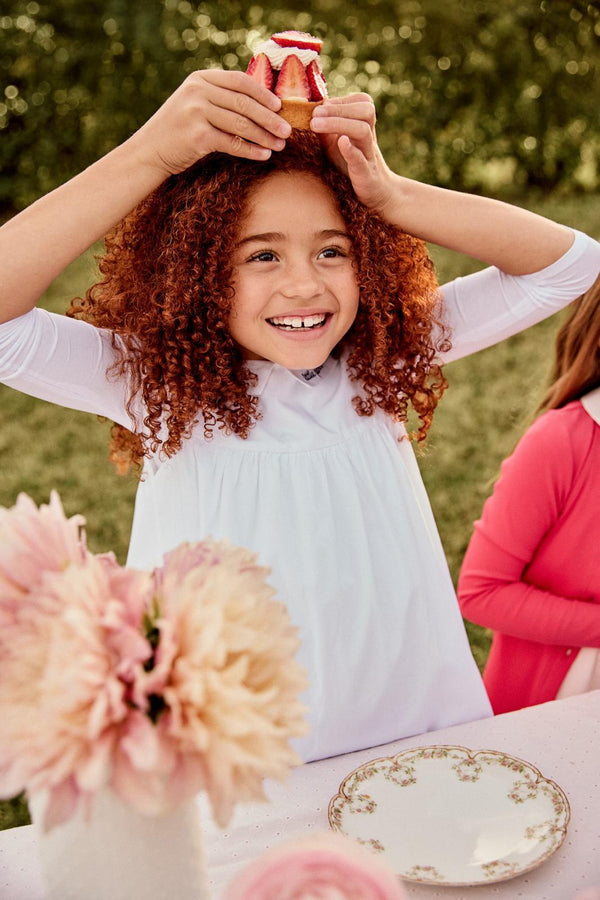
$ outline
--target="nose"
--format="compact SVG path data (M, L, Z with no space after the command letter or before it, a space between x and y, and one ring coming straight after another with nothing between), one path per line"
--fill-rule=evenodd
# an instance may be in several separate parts
M288 299L295 299L310 300L320 296L324 293L325 287L322 276L315 265L309 260L298 260L288 264L283 272L279 288L282 295Z

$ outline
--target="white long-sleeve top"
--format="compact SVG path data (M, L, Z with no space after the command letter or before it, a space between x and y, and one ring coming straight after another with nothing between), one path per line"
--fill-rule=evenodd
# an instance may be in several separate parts
M359 418L351 403L358 386L349 380L343 360L329 359L319 371L291 371L269 362L249 362L258 376L261 416L246 440L217 431L208 443L200 425L173 458L149 458L137 493L128 564L143 569L159 564L164 553L184 541L223 537L257 552L261 563L272 567L271 580L303 639L299 658L308 671L309 735L296 743L305 761L339 754L490 715L490 707L466 637L438 532L410 442L401 438L405 430L382 413ZM105 416L130 428L135 427L126 411L127 387L122 381L106 379L106 371L114 359L111 335L86 323L35 310L0 327L0 380L22 391L59 404ZM444 362L484 348L554 313L589 288L600 270L600 245L576 231L574 243L563 257L539 273L511 277L491 267L443 286L445 315L452 332L453 347Z

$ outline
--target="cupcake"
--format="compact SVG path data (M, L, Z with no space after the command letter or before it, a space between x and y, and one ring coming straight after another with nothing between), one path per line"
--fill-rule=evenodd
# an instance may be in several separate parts
M313 109L327 98L328 94L319 56L322 44L321 39L306 33L295 31L286 31L272 35L271 39L257 46L248 66L246 73L277 95L282 101L280 113L294 128L307 130L309 127Z

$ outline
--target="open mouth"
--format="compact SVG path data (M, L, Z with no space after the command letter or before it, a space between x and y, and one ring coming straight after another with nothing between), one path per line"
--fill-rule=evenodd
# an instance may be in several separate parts
M324 325L331 314L327 313L318 314L303 316L287 316L275 317L267 319L269 324L281 330L290 331L307 331L317 329Z

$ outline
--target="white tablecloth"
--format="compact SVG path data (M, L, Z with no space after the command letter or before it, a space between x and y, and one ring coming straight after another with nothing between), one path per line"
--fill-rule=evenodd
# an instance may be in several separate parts
M571 900L578 891L600 883L600 690L595 692L496 717L414 737L376 748L310 764L295 770L286 785L269 785L270 804L240 806L226 832L216 831L205 811L206 831L205 837L214 897L219 899L222 889L243 866L267 848L294 837L328 830L327 807L345 775L371 758L392 755L408 748L438 744L462 745L473 750L490 749L499 750L528 761L563 788L571 805L571 819L565 841L555 854L536 869L513 879L482 887L454 888L404 883L408 897L483 900L498 898L541 900ZM0 897L4 900L43 900L44 894L33 825L0 832Z

